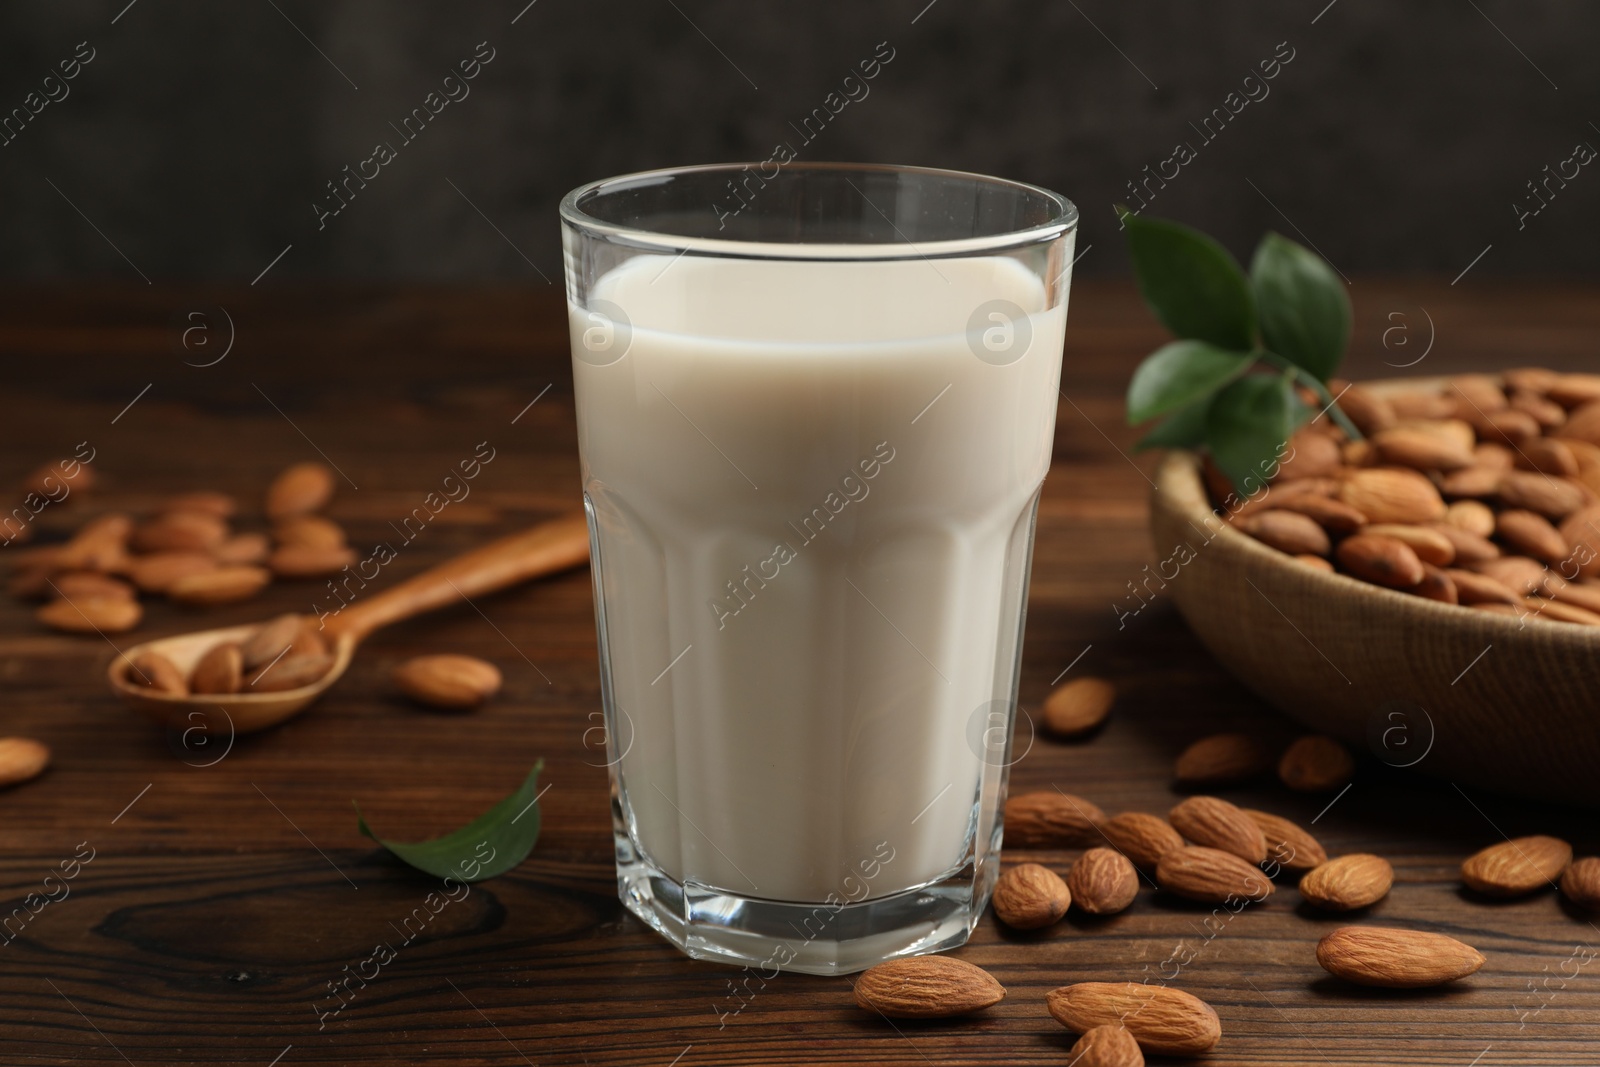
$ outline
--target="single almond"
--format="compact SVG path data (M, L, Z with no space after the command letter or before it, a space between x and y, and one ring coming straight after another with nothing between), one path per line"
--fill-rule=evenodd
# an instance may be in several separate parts
M1260 864L1267 856L1267 847L1263 831L1242 809L1220 798L1208 796L1195 796L1182 801L1169 812L1168 821L1183 837L1194 844L1228 852L1252 864Z
M1062 685L1053 691L1046 700L1044 706L1045 723L1050 732L1060 736L1070 737L1083 735L1099 727L1109 714L1116 697L1116 687L1107 680L1092 676L1081 676Z
M292 613L279 616L258 629L242 643L242 653L243 665L246 670L251 670L280 656L292 645L301 631L306 618Z
M1399 524L1370 524L1362 530L1362 535L1388 537L1400 541L1410 547L1422 562L1439 566L1447 566L1454 562L1456 554L1454 544L1447 536L1430 526Z
M1559 380L1560 374L1546 368L1524 367L1504 371L1501 376L1507 387L1517 390L1525 390L1543 395Z
M1464 861L1461 867L1461 877L1467 887L1484 895L1505 898L1525 895L1550 885L1560 876L1572 859L1572 848L1567 842L1551 836L1535 835L1508 840L1486 847Z
M1325 477L1337 471L1341 464L1340 444L1327 435L1314 429L1302 429L1291 436L1287 452L1279 462L1275 482L1286 483L1301 479Z
M60 549L54 562L55 566L64 570L89 570L107 572L127 559L127 544L133 525L131 517L122 513L110 513L98 516L87 523Z
M1140 812L1124 812L1102 823L1099 828L1102 835L1112 846L1130 859L1137 867L1154 872L1162 855L1169 851L1184 847L1182 836L1165 820L1157 816Z
M438 708L464 709L478 706L497 693L502 683L501 673L493 664L475 657L453 654L438 654L410 658L394 670L394 679L403 692L417 702Z
M1524 556L1503 556L1498 558L1469 565L1467 569L1489 577L1519 595L1526 595L1549 588L1552 574L1547 567L1537 561Z
M48 579L48 585L61 597L69 599L104 597L115 597L132 598L136 596L134 588L125 581L93 571L82 571L60 574Z
M1328 573L1336 573L1336 569L1330 561L1322 557L1308 554L1293 556L1296 561L1316 570Z
M1439 490L1444 496L1452 499L1489 497L1496 493L1506 472L1503 468L1479 465L1450 472L1439 480Z
M1418 988L1439 985L1465 977L1477 971L1486 960L1473 948L1444 935L1428 932L1363 926L1341 927L1322 938L1315 949L1319 964L1331 974L1357 984L1390 988Z
M248 532L233 535L216 548L213 554L219 563L248 564L257 564L264 563L268 557L271 546L266 535L255 532Z
M1101 1026L1124 1026L1145 1052L1192 1056L1212 1049L1221 1039L1221 1026L1215 1010L1199 998L1170 986L1130 982L1084 982L1053 989L1047 995L1047 1008L1052 1017L1068 1029L1081 1035Z
M1534 511L1550 519L1559 520L1576 511L1589 502L1589 494L1580 484L1570 479L1552 477L1545 474L1514 470L1503 473L1495 493L1503 506Z
M135 550L142 552L160 552L183 551L208 552L213 551L227 540L229 533L226 521L211 513L190 511L165 513L138 526L133 532L130 543Z
M1118 913L1126 909L1136 897L1140 878L1130 858L1111 848L1097 847L1086 850L1074 863L1065 882L1072 904L1089 913L1099 915Z
M1562 426L1562 436L1600 446L1600 401L1591 401L1572 410Z
M230 694L239 692L243 685L243 658L240 644L233 642L223 642L212 647L196 662L188 681L189 690L196 694Z
M1292 555L1301 554L1325 555L1331 550L1331 544L1328 534L1316 520L1306 515L1284 509L1265 509L1242 518L1235 523L1239 529L1271 547Z
M1201 738L1189 745L1177 758L1173 774L1178 784L1187 788L1229 785L1249 780L1265 772L1271 765L1271 755L1254 738L1242 733L1220 733Z
M1567 412L1563 407L1537 392L1528 390L1514 390L1509 397L1511 409L1524 412L1532 417L1547 434L1560 428L1567 420ZM1540 444L1540 439L1525 443L1524 448Z
M1474 411L1461 413L1481 438L1488 441L1503 442L1516 447L1538 437L1541 431L1540 423L1526 412L1509 408L1486 412Z
M1399 420L1421 419L1440 419L1452 417L1456 412L1457 403L1436 390L1418 389L1408 389L1389 392L1385 395Z
M279 546L269 557L268 564L274 574L282 578L298 579L324 577L335 574L358 561L356 552L348 548L327 548L296 544Z
M1305 900L1319 908L1332 911L1347 911L1369 906L1386 896L1393 884L1393 868L1387 861L1376 855L1357 853L1338 857L1320 865L1303 876L1299 884L1299 892Z
M209 491L193 491L175 495L166 501L163 510L170 512L198 512L210 514L220 519L228 519L237 512L237 502L235 498L225 493Z
M1041 790L1020 795L1007 800L1004 809L1004 836L1007 844L1020 847L1079 847L1100 842L1098 826L1106 820L1103 811L1090 801L1054 790Z
M1505 408L1508 402L1505 393L1493 377L1483 374L1458 374L1447 380L1445 391L1446 395L1456 400L1458 404L1472 410L1493 411Z
M273 539L280 545L297 545L320 549L336 549L344 547L347 542L345 531L338 523L319 515L303 514L288 517L277 522L273 528Z
M1600 858L1590 856L1579 859L1571 863L1562 874L1559 885L1563 896L1577 908L1587 911L1600 911Z
M0 739L0 788L12 786L33 779L43 772L50 762L51 752L47 746L31 739L11 737Z
M1558 530L1542 515L1526 509L1511 509L1500 512L1497 518L1497 535L1509 546L1520 553L1547 563L1561 563L1571 552L1571 548Z
M1420 470L1456 470L1473 465L1472 443L1470 439L1466 444L1418 429L1405 427L1395 427L1375 435L1372 440L1383 462Z
M1592 626L1600 626L1600 614L1572 604L1542 597L1529 596L1522 599L1523 606L1530 610L1534 617L1547 621L1564 622Z
M1453 581L1443 570L1430 564L1424 563L1424 579L1406 591L1412 594L1444 603L1453 604L1459 603L1459 595Z
M1365 435L1370 437L1394 425L1398 418L1392 405L1385 399L1366 387L1349 383L1340 383L1338 388L1330 381L1330 389L1337 398L1337 406L1357 427Z
M186 551L182 552L164 552L135 557L129 566L129 577L142 592L163 593L175 582L182 578L216 569L218 562L211 554Z
M230 603L252 598L271 582L271 572L261 567L246 565L230 565L185 576L174 581L166 590L167 596L176 602L188 605L214 605Z
M1571 373L1560 375L1542 390L1550 399L1569 409L1600 399L1600 374L1586 373Z
M247 674L240 693L280 692L301 688L315 683L327 674L333 663L333 657L297 654L287 654L280 659L263 665Z
M1580 467L1573 449L1563 441L1549 438L1539 438L1527 442L1520 448L1515 460L1517 467L1558 477L1576 477L1580 472Z
M1145 1059L1138 1043L1125 1026L1119 1023L1094 1026L1079 1037L1068 1052L1070 1067L1144 1067Z
M45 604L36 611L35 616L38 621L52 629L72 633L118 633L134 629L142 618L142 608L138 601L122 596L108 597L86 597L73 600L61 599Z
M1422 562L1413 549L1404 542L1391 538L1359 533L1342 541L1335 554L1341 566L1353 575L1371 582L1397 588L1409 588L1421 581L1425 575Z
M1477 500L1460 500L1448 505L1445 521L1456 528L1485 539L1493 534L1495 527L1495 513L1491 508Z
M1431 524L1426 528L1437 533L1450 541L1454 554L1452 563L1458 566L1495 558L1502 554L1499 548L1485 536L1458 527L1448 520L1444 522ZM1493 532L1494 514L1490 511L1490 532Z
M274 519L317 511L325 507L332 497L335 487L335 477L333 471L323 463L312 461L295 464L287 468L276 477L268 489L266 507L267 515Z
M1484 603L1519 604L1523 595L1495 577L1472 570L1451 567L1445 571L1457 588L1459 604L1474 605Z
M1274 814L1252 809L1243 809L1262 831L1267 844L1267 862L1275 862L1289 872L1306 872L1326 862L1327 855L1323 847L1314 837L1293 821Z
M1506 472L1515 466L1515 453L1506 445L1492 441L1480 441L1473 449L1476 466Z
M134 658L124 675L129 683L167 696L182 697L189 695L189 688L181 670L166 656L152 651L146 651Z
M1340 500L1364 514L1373 522L1416 523L1435 521L1444 518L1446 506L1438 491L1426 477L1416 471L1402 468L1381 467L1355 470L1349 473L1340 486Z
M1361 511L1330 497L1308 494L1276 495L1269 498L1275 508L1307 516L1330 533L1343 534L1353 533L1368 522L1367 518Z
M860 1007L878 1012L889 1018L941 1018L971 1013L994 1005L1004 998L1005 990L993 976L977 966L948 956L928 955L891 960L871 967L857 978L854 989L855 1000Z
M1302 792L1325 792L1342 787L1353 777L1355 768L1353 757L1344 745L1330 736L1308 735L1298 739L1289 746L1279 761L1278 772L1280 780L1291 789Z
M1065 913L1074 899L1067 883L1052 871L1037 863L1025 863L1010 868L1003 872L997 881L991 900L997 917L1008 926L1021 930L1039 929L1055 924Z

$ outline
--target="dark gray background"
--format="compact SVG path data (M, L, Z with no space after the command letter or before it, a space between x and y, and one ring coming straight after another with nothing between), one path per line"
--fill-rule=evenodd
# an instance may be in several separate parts
M33 0L0 8L0 112L8 113L85 39L97 58L0 153L0 271L10 276L250 281L287 248L270 280L316 277L451 280L558 278L560 259L556 206L563 191L591 178L664 165L762 158L882 40L896 49L864 100L849 105L801 156L951 166L1033 181L1067 193L1083 212L1081 274L1127 269L1110 204L1181 139L1201 144L1191 128L1286 40L1296 57L1156 199L1150 209L1212 230L1243 258L1265 227L1315 244L1342 271L1461 273L1490 244L1473 269L1483 275L1593 272L1600 164L1590 165L1519 231L1513 203L1581 140L1600 147L1600 6L1576 1L1530 4L1496 0L1226 2L1075 0L861 2L857 0L549 0L425 5L340 0L99 0L59 4ZM354 164L483 40L497 51L464 100L450 105L320 233L311 205L345 164Z

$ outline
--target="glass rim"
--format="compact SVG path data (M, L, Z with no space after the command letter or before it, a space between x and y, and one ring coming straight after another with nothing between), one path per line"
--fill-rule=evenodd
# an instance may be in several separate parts
M585 235L638 250L674 254L694 253L758 259L873 261L961 257L1001 252L1057 239L1076 230L1079 219L1077 207L1064 196L1037 185L960 170L893 164L822 162L796 162L783 165L785 171L876 172L957 179L978 185L1009 189L1043 197L1055 217L1045 224L976 237L924 242L903 241L874 243L767 242L699 237L605 221L588 214L579 204L597 194L663 183L690 174L737 173L762 164L753 162L709 164L646 170L591 181L568 192L561 200L559 211L562 222Z

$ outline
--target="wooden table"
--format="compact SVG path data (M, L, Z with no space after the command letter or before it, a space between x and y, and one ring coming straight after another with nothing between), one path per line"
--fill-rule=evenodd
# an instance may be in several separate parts
M375 637L337 688L310 713L273 732L207 748L167 736L117 705L104 684L108 642L43 632L15 601L0 607L4 732L45 740L56 755L45 778L0 795L0 895L9 914L64 859L93 850L65 898L43 907L0 952L0 1063L23 1064L872 1064L1064 1063L1071 1038L1043 1012L1044 991L1075 980L1142 979L1182 945L1196 954L1175 983L1215 1005L1225 1030L1212 1064L1576 1064L1600 1062L1599 929L1548 894L1492 907L1463 897L1455 875L1462 856L1509 833L1561 833L1587 853L1599 847L1593 815L1542 809L1367 763L1336 803L1264 785L1226 795L1312 824L1331 852L1376 851L1393 862L1398 883L1373 916L1461 937L1489 956L1482 972L1453 988L1398 995L1343 986L1317 968L1312 945L1339 921L1299 910L1292 886L1211 933L1206 910L1143 893L1127 913L1098 923L1072 918L1040 936L1012 936L986 920L961 956L992 970L1010 990L1004 1003L972 1020L892 1027L852 1006L847 978L781 977L721 1024L731 970L685 959L619 906L613 879L589 576L581 571L396 628ZM91 504L46 509L40 528L58 537L93 507L146 508L177 489L228 489L249 503L242 525L260 527L259 493L283 464L324 454L348 477L331 511L360 544L379 540L483 440L496 452L465 501L451 505L384 570L389 582L488 538L578 505L579 487L564 321L552 290L199 290L101 286L9 291L1 308L3 483L88 439L104 479ZM1130 458L1119 396L1136 359L1162 339L1125 285L1082 283L1075 289L1053 470L1041 508L1023 681L1024 703L1034 708L1065 668L1115 678L1123 692L1110 727L1082 745L1039 741L1012 774L1014 789L1060 786L1115 810L1166 811L1172 757L1194 737L1228 727L1284 739L1294 728L1218 669L1162 599L1119 627L1116 608L1152 554L1144 530L1147 457ZM1533 363L1592 370L1600 329L1595 289L1360 279L1352 373L1375 374L1427 354L1411 373ZM512 789L538 757L546 759L543 836L530 860L447 908L338 1014L318 1022L332 982L367 956L432 887L357 834L352 799L383 832L413 840L462 824ZM506 672L504 695L472 715L420 711L390 692L388 670L405 655L448 649L490 658ZM154 601L139 634L161 634L309 609L319 586L283 583L254 602L197 614Z

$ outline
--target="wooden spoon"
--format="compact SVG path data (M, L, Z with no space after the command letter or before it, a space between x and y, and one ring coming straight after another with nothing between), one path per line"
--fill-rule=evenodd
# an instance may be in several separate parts
M330 638L333 661L325 676L296 690L173 697L130 682L133 663L143 652L165 655L187 678L197 661L214 646L226 642L242 642L259 629L259 624L196 632L158 639L130 648L113 662L108 673L113 691L141 712L166 726L192 724L196 712L209 716L218 710L225 712L236 734L255 732L287 720L306 708L343 675L360 643L379 628L478 595L491 593L521 582L584 564L590 554L587 527L582 515L554 520L486 545L411 578L379 594L357 600L324 620L323 634Z

